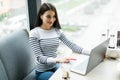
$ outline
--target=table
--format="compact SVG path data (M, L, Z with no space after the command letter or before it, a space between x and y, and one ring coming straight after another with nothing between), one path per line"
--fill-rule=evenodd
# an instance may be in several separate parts
M70 78L67 80L120 80L120 70L119 72L117 64L120 63L119 61L110 59L106 59L102 62L92 70L86 75L84 76L73 72L69 71ZM63 79L62 79L63 71L61 67L53 74L53 76L48 80L65 80ZM69 68L69 64L67 67Z

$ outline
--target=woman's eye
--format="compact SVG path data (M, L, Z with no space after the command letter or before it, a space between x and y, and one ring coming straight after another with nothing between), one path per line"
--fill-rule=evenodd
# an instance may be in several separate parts
M46 16L47 18L51 18L51 16Z
M52 16L55 18L56 18L56 16Z
M52 16L48 15L49 16L45 16L50 19L52 18L56 18L56 16Z

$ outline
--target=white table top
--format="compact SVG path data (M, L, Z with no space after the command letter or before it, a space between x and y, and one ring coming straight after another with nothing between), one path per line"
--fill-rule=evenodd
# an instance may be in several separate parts
M115 60L106 59L102 62L91 71L87 74L88 75L83 76L79 74L69 71L70 79L68 80L120 80L120 72L117 65L119 64L117 63L120 63L119 61ZM64 80L62 78L63 72L61 66L53 75L49 80ZM69 65L68 66L69 68Z

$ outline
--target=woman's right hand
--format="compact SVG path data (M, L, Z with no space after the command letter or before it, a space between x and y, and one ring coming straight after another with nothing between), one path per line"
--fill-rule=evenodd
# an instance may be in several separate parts
M65 58L56 58L56 63L69 63L71 59L72 60L77 60L75 58L67 57Z

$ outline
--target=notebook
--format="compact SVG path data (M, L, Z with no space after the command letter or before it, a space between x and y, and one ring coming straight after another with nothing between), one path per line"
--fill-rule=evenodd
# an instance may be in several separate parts
M84 75L85 75L99 64L104 60L104 56L106 52L109 42L109 39L108 39L104 41L99 44L93 48L91 49L89 57L88 55L85 55L79 54L79 57L77 54L76 61L72 62L75 64L72 64L70 70L73 72L78 73Z

